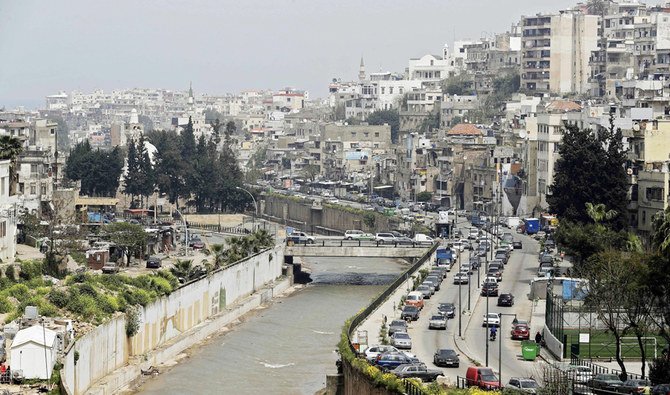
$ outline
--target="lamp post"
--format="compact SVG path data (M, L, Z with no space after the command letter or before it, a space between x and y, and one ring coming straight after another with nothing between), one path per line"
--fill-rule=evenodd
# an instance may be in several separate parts
M502 357L501 359L502 351L501 353L502 345L502 336L500 336L499 339L499 356L498 354L499 359L498 364L499 371L498 373L499 377L498 384L499 388L502 388L501 384L502 380L502 363L501 365ZM515 320L517 316L516 314L506 313L499 313L500 317L501 315L501 321L500 319L501 324L500 326L502 330L502 316L511 316L515 318Z
M486 322L487 324L484 331L485 335L486 352L485 361L485 366L488 367L489 365L489 341L488 336L489 326L488 322L489 306L489 298L487 294L486 299ZM486 255L485 254L486 264L486 271L488 274L488 269L489 263Z
M459 316L458 331L459 337L462 337L462 333L461 329L462 327L462 309L461 296L461 292L462 278L460 278L461 273L461 263L460 256L457 256L458 261L459 265L458 264L459 270L459 282L458 286L459 306ZM468 281L469 283L469 279L468 277Z
M245 192L251 197L255 207L253 221L253 226L255 229L255 219L257 215L258 217L258 206L256 201L253 195L251 192L241 187L237 186L235 187L237 190L241 190Z
M175 207L175 210L179 215L183 222L184 230L184 242L185 254L188 255L189 251L188 227L186 219L182 213L177 209Z

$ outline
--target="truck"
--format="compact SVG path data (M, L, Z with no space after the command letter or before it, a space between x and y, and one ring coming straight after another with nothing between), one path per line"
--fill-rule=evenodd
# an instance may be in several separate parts
M505 220L505 226L506 226L511 229L516 229L521 223L521 219L518 217L507 217Z
M528 218L523 220L526 234L535 234L539 231L540 223L538 218Z
M452 231L452 225L449 219L451 214L450 211L438 211L438 218L435 223L435 236L445 238L450 236Z

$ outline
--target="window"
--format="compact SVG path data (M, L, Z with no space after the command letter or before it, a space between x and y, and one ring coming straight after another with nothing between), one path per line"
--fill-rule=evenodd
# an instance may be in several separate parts
M642 224L646 224L646 210L643 210L642 212L642 216L641 221L642 219Z
M393 94L394 90L394 87L389 87L389 94Z
M5 179L8 177L3 177L1 178L0 179L0 196L4 196L5 194Z
M0 237L4 237L8 234L7 233L6 221L2 221L4 222L0 222Z
M354 137L356 137L357 133L355 132L351 132L351 136Z
M369 132L364 132L364 137L367 137L365 138L369 137Z
M373 136L378 137L380 136L380 133L379 132L375 132L375 135Z
M663 188L657 187L652 187L650 188L646 188L645 192L646 200L660 201L663 200Z
M36 193L36 186L35 184L31 184L30 187L30 193L31 195L35 195Z

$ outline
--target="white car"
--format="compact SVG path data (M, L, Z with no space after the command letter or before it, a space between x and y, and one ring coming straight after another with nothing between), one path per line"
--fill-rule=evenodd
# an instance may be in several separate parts
M447 319L446 315L438 314L434 315L432 315L429 320L429 329L447 329Z
M591 368L587 366L578 366L570 365L566 370L568 377L572 378L576 382L581 383L585 383L589 381L594 376L593 372Z
M411 349L412 343L410 336L405 332L395 332L391 337L391 345L392 345L399 349Z
M480 231L476 228L471 228L468 235L468 239L471 239L476 240L479 236Z
M458 272L460 273L455 274L453 282L453 284L468 284L469 280L469 276L468 274L463 272Z
M375 236L369 233L364 232L360 230L347 230L344 235L344 239L347 240L374 240Z
M484 327L493 326L499 327L500 325L500 317L499 313L488 313L488 315L483 315L484 319L483 324Z
M395 347L388 345L373 345L369 347L364 351L365 357L368 361L372 361L376 360L377 356L384 353L389 352L398 352L399 350Z

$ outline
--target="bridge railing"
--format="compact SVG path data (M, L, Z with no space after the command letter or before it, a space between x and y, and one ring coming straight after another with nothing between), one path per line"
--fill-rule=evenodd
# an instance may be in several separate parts
M408 243L404 243L394 242L392 243L368 240L328 240L324 239L316 241L304 240L296 240L289 237L286 240L286 246L303 246L326 247L356 247L354 246L363 247L370 247L387 248L391 247L398 248L431 248L430 244L416 242Z

